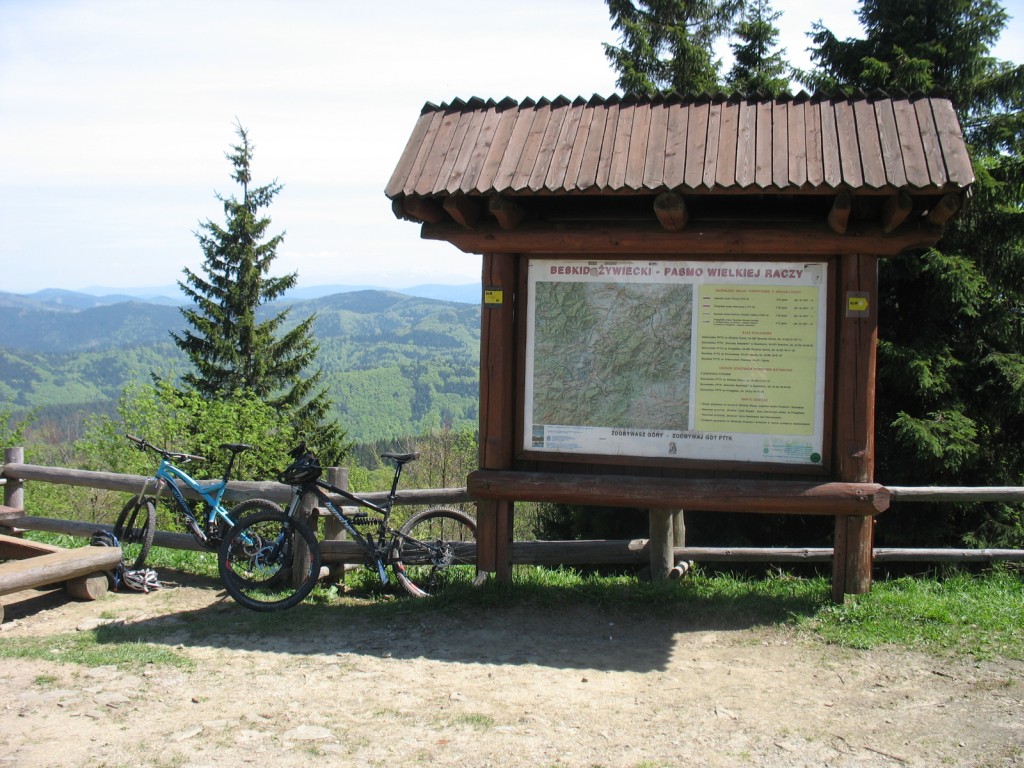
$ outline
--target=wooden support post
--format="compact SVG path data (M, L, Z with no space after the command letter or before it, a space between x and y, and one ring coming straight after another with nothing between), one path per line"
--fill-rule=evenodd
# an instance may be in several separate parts
M347 540L347 533L342 525L333 514L327 513L322 516L324 520L323 535L323 540L342 541ZM327 481L337 487L345 490L349 490L349 475L347 467L330 467L327 471ZM333 583L344 583L345 570L343 563L328 568L327 580Z
M857 483L873 482L874 460L874 430L877 327L877 258L873 256L843 256L840 263L839 296L839 341L837 348L835 455L840 480ZM842 602L845 594L861 594L870 590L872 559L872 519L870 515L836 515L833 567L832 597L835 602Z
M4 505L16 509L24 509L24 483L21 479L7 478L4 487ZM20 464L24 463L24 449L21 447L10 447L4 449L4 464Z
M505 231L510 231L514 230L521 224L525 217L526 213L524 209L519 205L504 197L497 195L489 198L488 203L489 212L496 218L501 229Z
M304 580L304 576L308 570L311 562L311 554L305 541L297 535L294 539L294 550L292 572L293 585L298 588ZM307 523L317 538L318 526L318 514L311 495L307 495L303 500L301 506L296 514L298 518Z
M651 578L654 582L669 579L670 572L674 565L672 522L673 510L661 508L650 508L649 513L650 541L650 558Z
M944 225L948 221L961 209L961 201L959 196L954 193L948 193L941 198L936 206L928 213L928 223L938 226Z
M836 197L828 216L828 223L830 228L837 234L844 234L847 230L852 207L852 198L850 194L844 191L839 193Z
M464 195L456 195L445 198L443 208L451 216L454 221L463 226L470 229L475 228L482 210L482 204L479 198L470 198Z
M901 190L887 198L882 207L882 219L883 233L889 234L905 221L912 209L912 198L905 190Z
M659 195L654 202L654 211L660 223L665 230L673 232L680 231L686 227L688 220L688 211L683 197L676 193L666 192Z
M479 464L482 469L506 470L512 467L514 452L514 423L516 380L515 333L515 297L518 287L519 262L516 256L486 253L483 258L482 285L494 287L494 294L498 299L485 305L481 314L480 413ZM493 570L500 581L510 582L512 573L511 548L513 505L509 499L499 499L478 505L478 570Z
M411 217L417 220L433 224L439 223L445 219L445 214L444 209L440 203L435 200L418 197L408 197L404 199L403 206L404 211Z

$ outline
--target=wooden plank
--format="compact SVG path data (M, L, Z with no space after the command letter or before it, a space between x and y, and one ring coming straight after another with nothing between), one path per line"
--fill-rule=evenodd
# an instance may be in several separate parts
M715 186L726 188L736 185L736 175L739 105L725 102L722 109L722 117L719 132L719 144Z
M789 166L789 113L790 105L785 102L772 104L772 182L775 187L781 189L790 185Z
M437 112L421 114L386 187L385 194L392 198L408 190L407 182L414 169L416 160L424 150L423 143Z
M772 106L771 102L761 102L756 107L756 125L754 171L754 180L756 185L762 188L771 187L773 169Z
M632 105L620 105L612 149L608 173L607 186L613 190L622 189L625 183L625 177L629 159L629 150L633 127L633 120L637 109Z
M866 100L859 100L854 103L854 111L857 133L859 140L860 155L864 184L869 187L877 189L886 185L887 181L884 164L882 158L882 150L879 135L879 128L875 114L874 106Z
M908 128L908 137L904 138L903 134L904 128L900 123L901 135L901 141L913 141L912 135L916 133L922 144L925 164L930 184L937 187L944 187L948 181L946 167L938 134L938 129L932 112L930 99L923 98L916 100L913 104L916 121L916 131L912 126ZM899 123L900 112L897 117ZM904 151L906 155L906 148L904 144Z
M535 109L534 119L526 139L518 162L510 183L510 188L515 191L522 191L527 189L535 166L543 144L549 122L551 118L552 108L550 104L544 104Z
M836 120L836 130L838 142L839 158L843 183L853 189L863 186L863 175L861 163L861 156L855 117L851 103L844 101L837 101L834 105Z
M448 175L448 181L446 185L446 190L450 195L461 191L465 178L478 147L480 134L487 119L494 116L493 110L479 110L472 113L461 143L457 159Z
M789 183L800 188L807 182L807 128L806 124L807 106L806 101L801 103L791 103L787 115L788 123L787 127L788 141L788 167L787 172Z
M707 144L707 140L710 106L707 102L690 105L687 132L687 153L684 176L684 185L695 190L703 181Z
M840 149L836 123L837 118L834 106L831 102L821 102L820 107L823 167L823 183L827 186L833 188L838 187L843 181L843 174L840 159Z
M930 100L949 181L962 187L970 185L975 179L957 115L949 99L934 98Z
M533 168L526 184L531 191L536 192L543 188L546 180L551 172L551 163L554 156L565 120L571 109L568 105L556 107L552 106L549 112L549 118L543 135L540 140Z
M659 104L651 106L651 118L647 142L642 183L644 187L651 190L660 188L664 185L668 132L668 124L669 110L666 104Z
M652 116L652 105L648 104L635 105L626 170L624 178L624 186L634 190L638 190L644 187L644 173L648 147L650 139L650 131Z
M544 187L551 191L559 191L564 190L569 167L584 112L584 104L579 104L569 108L559 134L555 150L549 162L549 172L544 182ZM572 178L572 184L575 185L575 172Z
M600 162L608 115L608 108L603 105L593 107L590 127L587 137L576 185L578 190L585 190L595 186Z
M805 106L805 131L807 174L807 183L812 187L819 187L823 185L825 177L822 143L822 110L820 104L808 103Z
M941 185L945 184L945 172L933 125L929 124L931 132L929 140L935 144L932 150L926 149L922 132L919 128L918 114L913 104L902 100L893 104L893 116L898 136L900 154L907 184L922 188L930 186L934 181L928 155L930 151L936 152L936 171L941 179Z
M0 505L0 521L19 517L25 514L23 509L4 505Z
M77 577L113 568L121 561L121 552L119 547L88 546L79 548L64 550L21 560L10 561L0 564L0 595L61 582Z
M42 542L38 542L4 534L0 534L0 560L19 559L62 551L64 548Z
M605 222L569 223L555 229L526 221L511 233L483 219L474 230L468 230L453 223L423 224L421 230L422 239L446 241L467 253L546 254L682 254L765 255L784 253L795 256L865 253L893 257L908 248L929 247L938 242L942 232L929 228L902 227L890 235L884 232L880 221L851 221L844 235L838 235L829 228L826 222L761 222L740 228L723 222L704 222L701 227L688 227L683 234L666 232L653 218L650 223L623 225Z
M596 109L588 109L581 105L579 123L573 140L573 144L562 184L564 189L569 192L581 189L579 182L579 178L583 163Z
M878 127L880 152L887 184L897 188L904 188L908 182L907 172L904 163L904 152L901 146L901 135L894 110L893 101L889 99L882 99L875 103L876 123ZM910 107L905 101L900 103L904 106Z
M493 179L492 190L496 192L501 192L509 189L520 160L536 114L535 109L521 109L516 112L516 119Z
M717 177L720 148L720 140L722 117L722 103L710 104L708 116L707 143L706 142L704 169L702 180L703 185L710 188L715 185Z
M451 141L445 153L433 186L435 191L447 190L449 186L458 186L458 179L452 180L454 170L460 159L467 135L474 120L480 113L476 112L462 112L458 117ZM467 149L466 155L463 159L464 163L468 163L468 156L471 151Z
M668 115L668 124L666 140L664 175L664 184L667 189L673 189L680 186L684 183L688 148L687 141L688 132L689 110L688 106L680 104L667 105Z
M486 150L475 178L471 178L472 172L468 172L463 187L463 192L476 191L481 193L496 189L496 176L508 147L513 130L518 121L519 112L515 109L507 109L497 114L497 121L494 125L493 134L484 133L491 121L481 130L481 150L486 144ZM471 161L471 169L475 164L478 157Z
M742 189L751 186L756 179L755 170L757 121L757 114L756 105L745 102L741 102L739 107L736 165L736 182Z
M606 112L604 128L595 176L595 186L601 189L608 187L609 176L615 148L616 138L620 116L620 108L617 103L609 106Z
M505 499L633 507L641 509L660 508L708 511L786 514L871 515L883 512L889 505L889 493L880 485L869 483L818 483L790 481L725 479L695 479L589 475L534 472L486 470L481 469L469 474L467 489L477 499Z
M438 175L446 157L461 118L461 113L452 111L444 114L435 132L427 155L421 167L420 175L415 184L412 194L424 196L435 192Z

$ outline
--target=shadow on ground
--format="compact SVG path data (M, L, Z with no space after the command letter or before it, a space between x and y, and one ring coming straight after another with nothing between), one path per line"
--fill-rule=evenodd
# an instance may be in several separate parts
M573 590L554 587L530 590L529 596L518 595L515 588L485 586L461 602L445 600L418 601L403 597L347 598L332 604L305 603L288 611L267 614L250 611L234 603L214 581L181 576L181 584L203 590L205 605L126 622L103 625L96 630L100 643L140 641L167 645L303 655L349 654L398 659L423 659L454 663L497 665L533 665L566 669L649 672L666 669L681 634L719 633L748 630L781 622L795 615L809 615L820 607L820 602L806 597L759 597L752 603L750 597L702 599L685 595L687 585L678 583L683 597L632 603L619 594L590 592L583 598Z

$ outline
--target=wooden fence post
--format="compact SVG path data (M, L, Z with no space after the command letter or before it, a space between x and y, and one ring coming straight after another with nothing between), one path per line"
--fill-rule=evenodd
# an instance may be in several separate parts
M24 509L24 483L21 479L7 478L4 487L4 505L13 508L20 509ZM15 463L20 464L24 462L24 447L11 447L4 449L4 464Z
M670 509L658 508L651 508L649 512L650 542L650 558L651 578L654 582L668 579L674 564L672 521L674 511Z
M342 525L333 514L328 513L323 515L323 540L343 541L347 539L347 533ZM327 482L339 488L349 491L349 473L347 467L329 467L327 471ZM344 583L345 573L344 564L335 564L328 567L327 580L333 583Z

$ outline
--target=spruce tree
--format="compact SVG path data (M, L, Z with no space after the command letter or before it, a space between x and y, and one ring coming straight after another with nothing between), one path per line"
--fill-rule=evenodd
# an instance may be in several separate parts
M714 58L713 47L718 39L728 33L737 14L742 6L741 0L606 0L614 29L620 32L621 46L604 45L606 55L619 75L617 86L627 92L650 94L663 90L674 90L684 93L714 92L720 88L719 61Z
M816 70L806 79L817 87L901 91L941 89L951 95L965 132L977 178L969 208L950 223L938 247L883 260L880 269L880 329L877 402L877 477L889 485L1024 485L1024 155L1024 67L996 60L989 54L1006 23L1006 13L995 0L863 0L859 14L865 38L840 40L820 25L814 31ZM895 543L1023 545L1024 529L1019 507L941 504L934 507L914 504L899 510L899 525L880 523L878 541Z
M245 129L239 123L235 128L240 142L226 155L233 167L232 179L241 187L240 197L217 197L222 202L226 221L223 226L207 219L196 234L204 255L201 275L185 267L185 281L178 284L194 305L181 310L188 326L180 335L171 333L176 344L188 357L195 370L182 376L183 383L206 398L227 398L238 392L253 393L321 444L321 450L334 461L341 457L344 435L327 417L331 406L322 383L322 370L312 369L319 349L312 332L315 314L288 328L288 308L260 320L257 310L279 298L297 283L297 272L274 278L269 272L284 234L266 236L272 220L263 213L283 187L276 180L263 186L253 186L251 168L254 148Z
M740 42L730 44L734 57L734 64L726 79L726 86L743 94L761 94L775 98L790 89L789 74L791 68L785 57L785 50L778 48L779 29L774 24L781 17L781 13L773 10L768 0L753 0L734 29L734 34Z

